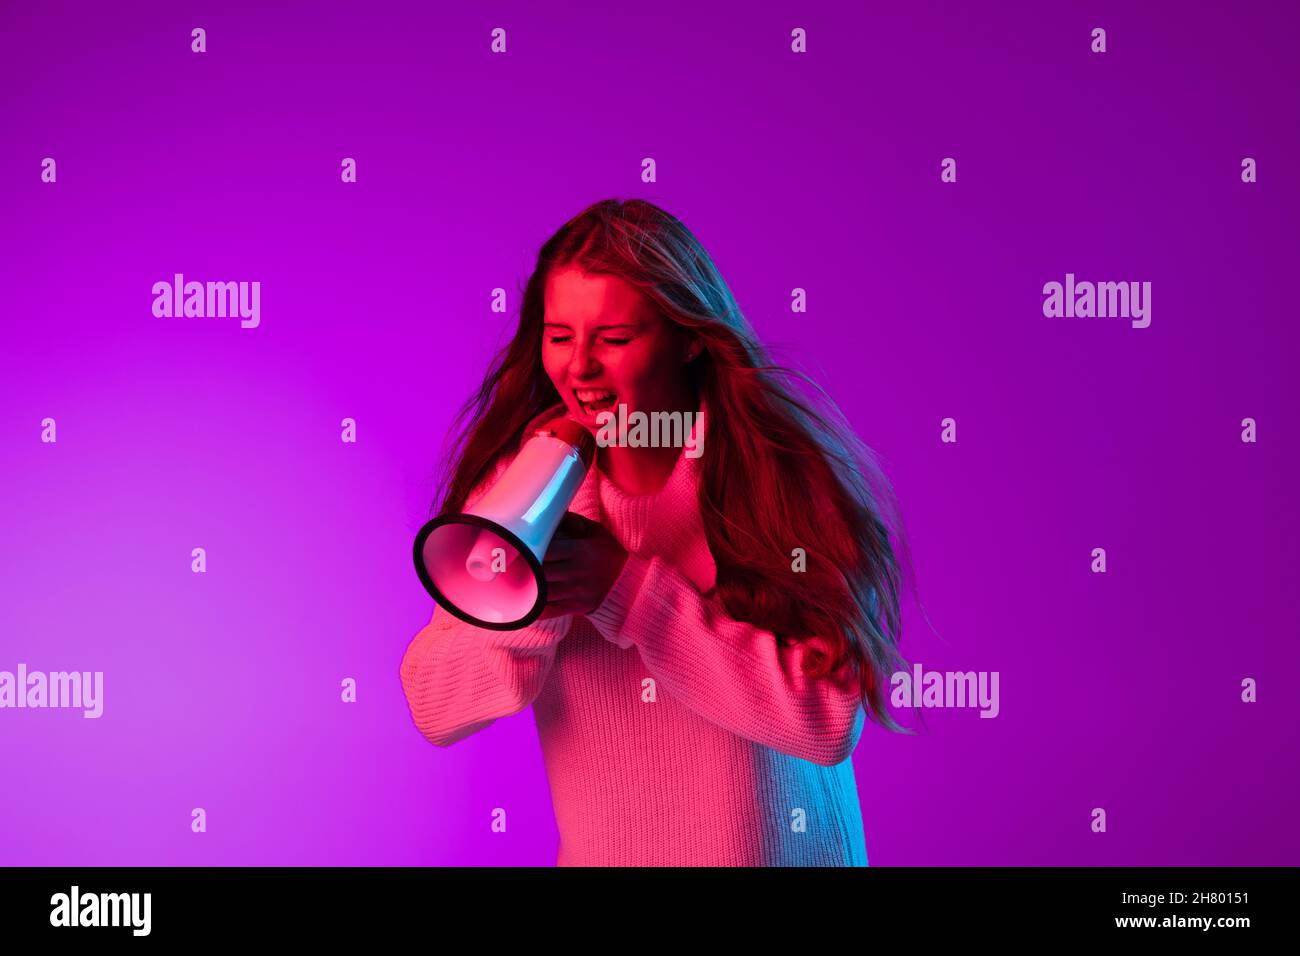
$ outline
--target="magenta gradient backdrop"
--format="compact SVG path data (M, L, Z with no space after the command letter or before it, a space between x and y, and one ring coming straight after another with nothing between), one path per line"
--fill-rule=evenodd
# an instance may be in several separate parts
M819 378L884 462L903 502L931 632L914 600L906 606L904 653L927 668L999 671L1001 715L930 710L924 735L904 739L868 726L855 756L871 864L1294 864L1300 861L1297 791L1296 309L1298 105L1293 4L647 4L192 5L6 4L1 42L0 259L3 276L0 669L105 671L103 718L62 710L0 710L0 864L554 864L557 837L531 711L440 751L413 728L397 677L402 651L433 610L410 565L444 429L510 331L537 247L569 217L601 197L647 197L681 217L708 247L764 341ZM1152 324L1042 316L1042 285L1070 271L1081 279L1152 281ZM192 279L261 281L262 321L153 318L151 286L178 271ZM509 290L509 315L489 311L492 288ZM1107 548L1109 573L1089 572L1090 549ZM790 313L791 288L808 289L808 314ZM340 183L342 157L357 158L359 183ZM1109 53L1089 52L1092 27L1107 29ZM508 54L489 53L492 28L507 29ZM945 416L958 419L958 444L938 441ZM508 809L508 834L489 831L493 807ZM957 158L958 183L940 183L940 160ZM191 27L207 29L208 53L190 52ZM207 548L208 573L190 572L191 548ZM808 54L790 52L792 28L808 30ZM1239 701L1243 677L1259 681L1258 703ZM207 809L208 833L190 832L191 808ZM358 680L358 703L339 701L342 678ZM1258 444L1238 438L1245 416L1259 421ZM1108 810L1108 832L1090 832L1091 808ZM340 442L342 418L358 420L358 443ZM1244 156L1258 160L1259 183L1240 181ZM57 419L57 444L38 440L44 417ZM639 182L645 156L657 159L658 183ZM56 185L38 178L45 156L58 160Z

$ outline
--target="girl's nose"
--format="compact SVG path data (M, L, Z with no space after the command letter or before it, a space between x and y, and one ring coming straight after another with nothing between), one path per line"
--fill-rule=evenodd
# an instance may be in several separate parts
M577 378L593 374L597 369L595 359L589 346L585 343L578 343L573 350L568 371L571 377Z

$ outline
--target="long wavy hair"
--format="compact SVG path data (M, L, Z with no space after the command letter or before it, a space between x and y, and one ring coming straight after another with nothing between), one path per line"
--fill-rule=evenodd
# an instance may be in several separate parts
M444 457L432 513L461 511L471 491L489 476L503 457L517 449L526 423L562 400L542 365L545 283L554 269L575 265L590 274L614 274L638 288L666 317L702 339L704 351L686 367L691 387L708 407L707 436L699 463L698 502L708 544L717 568L715 593L731 617L773 632L784 647L795 641L806 643L805 674L818 679L848 668L859 684L866 714L886 729L908 733L891 717L885 702L892 673L910 667L899 651L901 588L914 579L896 498L872 451L859 440L833 401L806 375L770 361L706 250L680 220L646 200L598 201L564 224L540 249L536 266L524 291L517 332L492 361L482 385L460 410L447 434L455 454ZM797 547L805 552L806 570L792 571L792 554Z

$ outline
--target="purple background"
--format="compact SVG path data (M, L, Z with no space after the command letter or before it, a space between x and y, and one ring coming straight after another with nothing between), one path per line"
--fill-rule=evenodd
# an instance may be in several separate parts
M104 670L104 717L65 710L0 710L0 862L8 864L554 864L557 837L531 711L440 751L412 726L397 675L402 652L433 610L411 567L410 544L427 515L442 433L511 329L538 246L567 219L598 198L645 196L681 217L711 252L763 339L821 381L883 460L902 500L931 631L914 601L906 606L903 652L927 668L1001 672L1001 715L929 710L923 735L905 739L868 726L855 757L871 864L1300 864L1295 806L1297 633L1295 302L1298 138L1294 7L1126 5L797 4L658 3L629 10L526 3L359 8L7 5L0 47L3 296L0 669ZM1042 285L1070 271L1080 279L1152 281L1152 324L1042 316ZM261 281L262 320L153 318L151 285L180 271L190 279ZM489 53L491 28L508 29L508 54ZM489 311L492 288L509 290L509 315ZM359 183L339 182L343 156L358 159ZM1109 53L1089 52L1092 27L1107 28ZM943 417L958 419L958 444L939 443ZM207 28L208 53L190 53L191 27ZM958 183L940 183L940 159L957 158ZM789 312L793 287L808 289L808 314ZM1090 550L1107 548L1109 572L1090 573ZM1259 183L1240 182L1244 156L1259 160ZM44 416L58 420L58 444L38 440ZM190 832L191 807L207 809L208 833ZM1240 702L1242 678L1259 681L1259 703ZM339 441L344 416L358 420L358 444ZM658 183L639 182L644 156L658 160ZM1245 416L1259 421L1258 444L1239 441ZM359 681L358 703L339 701L343 677ZM808 54L789 51L795 26L808 29ZM208 549L208 573L190 572L193 547ZM508 834L489 831L496 806L508 808ZM58 183L39 181L44 156L58 160ZM1090 832L1090 810L1107 809L1108 833Z

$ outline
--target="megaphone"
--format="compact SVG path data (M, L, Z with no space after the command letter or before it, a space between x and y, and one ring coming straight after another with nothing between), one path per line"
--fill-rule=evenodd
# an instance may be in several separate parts
M590 432L574 420L561 416L534 430L498 481L470 511L439 516L426 523L415 539L413 556L418 577L438 604L460 619L488 630L515 630L526 626L542 615L548 597L542 562L553 535L589 470L597 447Z

